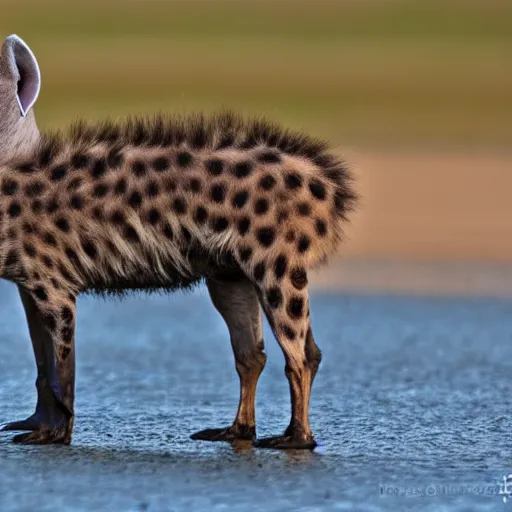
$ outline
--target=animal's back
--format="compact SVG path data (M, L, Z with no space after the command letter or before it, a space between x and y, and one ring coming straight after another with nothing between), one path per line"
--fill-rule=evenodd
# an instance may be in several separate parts
M167 287L185 285L223 265L235 265L257 281L263 281L266 275L280 278L287 272L303 272L336 252L341 240L343 222L355 199L350 187L350 174L339 160L326 152L324 145L299 134L290 133L264 121L245 121L229 113L207 119L201 117L140 119L121 124L77 125L67 134L46 135L33 157L1 171L2 202L9 222L3 224L11 248L3 274L25 273L31 282L36 277L74 290Z

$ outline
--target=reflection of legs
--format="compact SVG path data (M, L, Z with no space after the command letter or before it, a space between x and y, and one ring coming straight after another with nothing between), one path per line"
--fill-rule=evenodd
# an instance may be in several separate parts
M275 448L314 448L316 444L309 423L309 404L312 385L315 376L321 359L321 353L314 341L310 325L308 298L307 289L298 291L286 285L282 285L265 291L262 295L262 303L274 333L284 353L286 362L285 372L289 382L290 388L292 413L290 423L284 434L280 436L258 440L255 445L260 447Z
M33 415L24 420L7 424L2 430L20 430L33 431L32 433L19 435L14 438L14 442L41 443L70 443L73 424L74 383L75 375L74 342L75 307L74 303L54 304L47 297L44 306L30 292L20 288L20 294L25 311L37 366L37 377L36 386L38 395L36 409Z
M255 439L255 398L258 379L264 367L266 360L264 349L260 308L256 292L253 285L245 277L235 281L229 280L209 279L207 283L209 292L213 303L226 322L229 331L236 364L236 369L240 379L240 400L237 415L233 425L229 427L204 430L193 435L193 439L216 441L228 441L236 439Z

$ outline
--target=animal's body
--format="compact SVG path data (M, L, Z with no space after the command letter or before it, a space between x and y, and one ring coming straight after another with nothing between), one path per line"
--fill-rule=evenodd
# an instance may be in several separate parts
M38 370L37 382L38 402L33 417L7 425L5 429L30 431L15 438L19 442L70 443L73 423L76 297L82 292L121 293L133 289L178 289L205 279L214 304L228 325L242 388L238 413L232 427L206 430L192 436L197 439L224 440L256 438L254 405L257 380L265 364L260 307L264 311L284 353L292 400L292 418L285 435L258 441L259 446L312 448L315 444L308 417L310 389L321 357L310 326L307 272L339 251L344 221L355 201L347 168L326 150L325 145L259 120L245 121L229 113L211 117L135 119L121 124L76 125L66 133L39 135L31 107L37 97L39 73L35 59L26 45L13 35L4 42L0 64L0 184L0 276L17 283L27 317Z

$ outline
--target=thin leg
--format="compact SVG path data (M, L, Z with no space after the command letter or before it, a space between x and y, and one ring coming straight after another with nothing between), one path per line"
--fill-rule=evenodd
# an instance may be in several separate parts
M191 436L196 439L215 441L231 441L237 439L254 439L256 435L255 416L255 400L257 383L266 361L263 341L261 315L258 298L253 284L243 276L236 280L222 279L208 279L207 286L213 303L226 322L229 332L236 363L236 369L240 379L240 400L237 414L234 423L228 427L203 430Z
M70 444L71 439L73 420L75 367L74 341L75 319L75 301L65 297L49 297L45 289L37 288L36 293L20 288L20 295L25 311L37 366L37 375L36 386L38 395L36 409L33 415L26 419L5 425L2 430L24 430L33 432L16 436L14 442L39 444L54 443Z
M309 312L309 305L307 289L298 290L284 283L277 287L274 282L272 287L262 291L261 296L262 304L274 333L284 353L286 363L285 372L289 382L291 398L291 418L290 423L284 434L280 436L262 439L256 442L255 446L265 448L292 449L313 449L317 445L310 427L309 418L309 406L312 384L321 359L321 353L314 341L310 325Z

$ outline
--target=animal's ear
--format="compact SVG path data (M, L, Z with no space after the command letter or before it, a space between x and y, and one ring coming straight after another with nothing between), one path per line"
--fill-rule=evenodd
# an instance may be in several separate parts
M4 41L1 52L2 64L6 65L11 75L16 84L16 96L22 116L26 116L36 101L40 90L41 80L39 67L36 59L32 51L22 39L15 35L11 35Z

